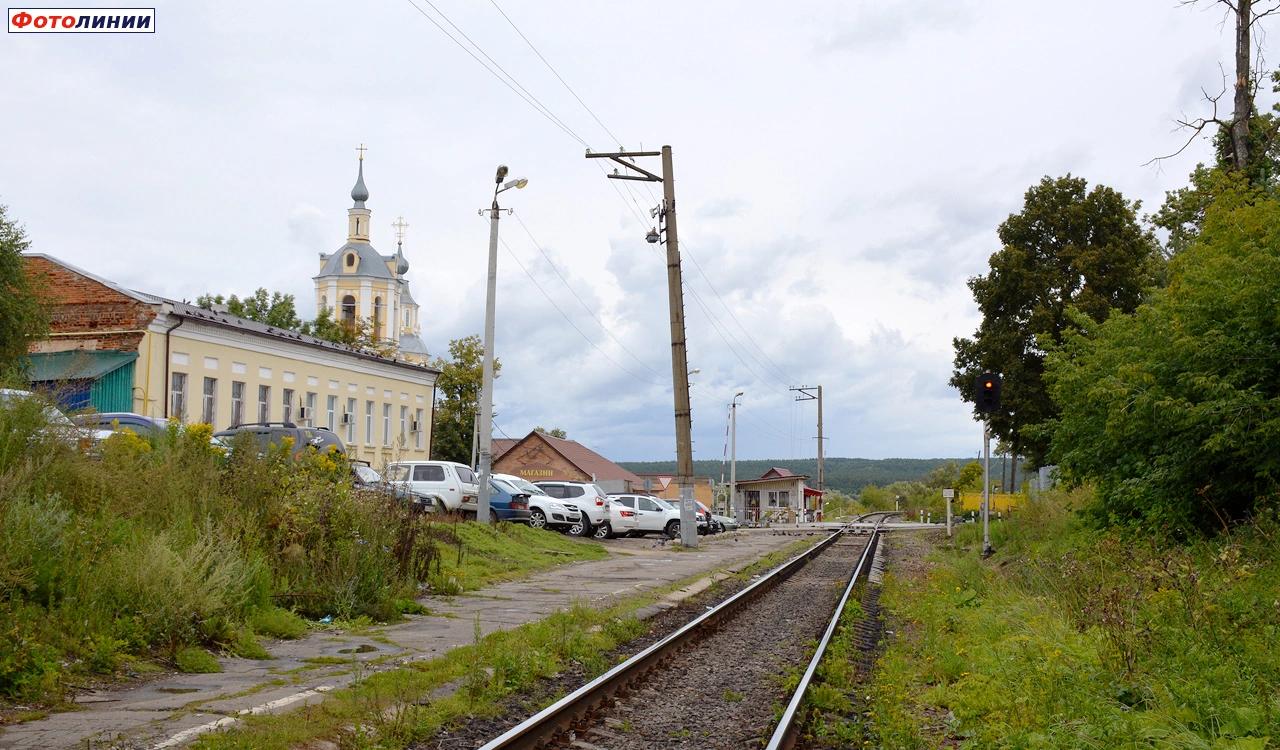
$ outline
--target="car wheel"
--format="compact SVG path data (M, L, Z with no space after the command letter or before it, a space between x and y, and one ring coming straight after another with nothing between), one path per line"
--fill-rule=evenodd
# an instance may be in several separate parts
M667 537L672 540L679 539L681 535L681 525L679 520L673 520L668 523L665 529Z
M605 522L595 528L593 535L595 539L604 540L613 538L613 535L610 523Z
M530 527L540 529L545 528L547 524L547 520L545 515L541 509L533 509L530 513L529 521L528 522Z
M584 514L579 526L573 527L579 529L576 535L584 537L589 537L593 535L595 527ZM570 533L574 533L571 529Z
M570 524L563 529L565 533L572 536L584 536L583 521L579 521Z

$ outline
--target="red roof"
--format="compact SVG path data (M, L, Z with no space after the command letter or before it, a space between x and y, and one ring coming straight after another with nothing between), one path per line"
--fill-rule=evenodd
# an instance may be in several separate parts
M495 460L518 443L520 440L507 438L493 438L491 441L491 458Z
M639 487L644 483L641 478L576 441L554 437L545 433L535 431L520 440L510 440L510 445L506 445L501 453L498 452L498 440L493 441L493 455L495 460L501 455L516 445L537 437L542 440L582 472L600 481L622 480L630 482Z
M760 479L771 478L787 478L800 476L788 469L779 467L772 467L761 476Z

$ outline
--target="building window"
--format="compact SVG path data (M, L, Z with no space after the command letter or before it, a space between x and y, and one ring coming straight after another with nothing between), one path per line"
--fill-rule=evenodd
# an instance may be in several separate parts
M350 325L354 325L356 321L356 301L353 295L347 295L342 298L341 309L341 321L346 324Z
M391 446L391 404L383 404L383 446Z
M365 441L367 445L373 445L375 433L374 430L374 419L375 401L366 401L365 408Z
M777 507L779 499L779 491L768 491L768 503L769 507Z
M789 505L789 491L784 490L778 492L778 497L779 503L783 506Z
M423 423L424 409L416 409L415 414L415 420L416 428L414 441L415 443L415 448L420 449L422 448L424 427Z
M407 328L410 324L410 317L408 309L405 309L404 314L404 326Z
M357 418L357 403L355 398L348 398L347 402L345 419L347 428L346 433L346 440L349 445L355 443L355 425Z
M308 425L315 425L315 418L314 411L316 407L316 393L310 392L306 394L305 419Z
M348 253L345 258L346 266L350 268L355 266L356 257L354 253Z
M402 443L406 440L408 429L408 406L400 406L400 439Z
M327 308L327 295L322 295L320 302L320 310L323 310Z
M187 397L187 375L184 373L174 372L171 376L171 394L170 417L175 418L181 421L185 421Z
M745 497L748 507L759 507L760 503L760 492L757 490L749 490L744 492Z
M245 382L233 381L232 386L232 413L231 420L232 426L237 426L243 423L243 415L244 411L243 406L244 392Z
M258 391L258 422L269 422L270 402L270 386L266 385L260 385Z
M216 417L216 394L217 378L205 377L203 381L202 423L213 425Z
M283 395L282 402L282 422L292 422L293 413L292 402L295 390L286 388L282 390Z
M375 298L373 308L372 332L374 336L380 338L381 334L380 332L381 328L380 324L383 317L383 304L380 296Z
M330 431L333 431L335 427L335 414L337 401L337 397L333 395L329 395L327 398L327 426Z

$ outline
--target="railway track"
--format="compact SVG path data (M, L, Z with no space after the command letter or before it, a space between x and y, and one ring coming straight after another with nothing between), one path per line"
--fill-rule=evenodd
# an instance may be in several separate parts
M737 748L752 746L781 750L792 748L798 734L803 698L855 584L867 574L879 537L879 529L859 535L845 528L777 568L686 625L485 744L480 750L530 750L546 748L577 748L581 750L647 750L651 748ZM795 690L789 696L782 683L803 665L804 671ZM786 705L778 721L778 705ZM815 638L819 647L810 654Z

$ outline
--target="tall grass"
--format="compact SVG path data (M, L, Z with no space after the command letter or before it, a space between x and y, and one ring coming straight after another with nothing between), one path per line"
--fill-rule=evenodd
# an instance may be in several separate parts
M91 672L111 673L124 660L155 657L181 666L192 646L257 658L265 655L252 633L255 623L263 634L298 634L297 616L390 620L430 587L453 593L514 572L496 567L545 564L555 550L563 560L599 551L551 533L466 526L466 530L414 513L387 495L354 490L343 457L313 453L294 461L288 445L261 454L248 436L227 455L211 446L208 425L173 426L156 440L146 440L127 432L117 433L86 454L73 431L52 426L39 399L24 399L0 405L0 698L42 701L58 700L70 676ZM499 537L523 551L505 557Z
M1180 545L1093 529L1077 521L1071 510L1087 499L1087 492L1049 495L993 530L994 558L979 560L980 529L964 527L954 548L935 553L927 576L888 578L883 600L905 626L880 663L872 691L876 742L887 748L924 748L955 741L960 747L1261 749L1280 737L1280 573L1280 521L1263 516L1215 539ZM946 717L931 725L927 717Z

